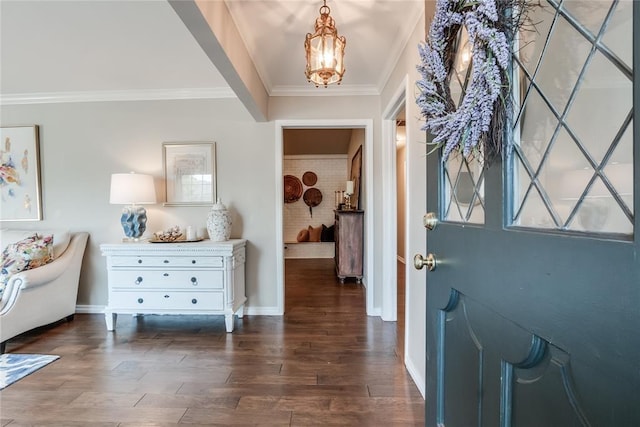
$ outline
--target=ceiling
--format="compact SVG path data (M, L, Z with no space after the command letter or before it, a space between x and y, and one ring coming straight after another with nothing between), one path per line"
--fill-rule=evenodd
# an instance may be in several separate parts
M283 155L312 155L347 154L351 140L353 129L347 128L316 128L312 129L285 129L283 132Z
M112 97L134 91L152 96L234 97L233 90L220 73L216 58L209 59L167 0L102 1L96 0L57 1L0 0L0 91L3 103L19 103L21 99L63 99L70 94L87 94L88 98ZM424 0L330 0L328 4L340 34L347 38L345 58L346 74L340 87L316 88L304 78L304 57L303 42L306 33L312 31L321 1L280 0L274 1L240 0L226 0L227 7L269 96L288 95L379 94L424 9Z

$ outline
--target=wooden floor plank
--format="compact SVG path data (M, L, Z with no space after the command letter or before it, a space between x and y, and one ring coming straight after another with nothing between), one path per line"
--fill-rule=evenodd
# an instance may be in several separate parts
M364 288L356 283L340 284L335 275L332 260L286 260L285 316L247 316L237 320L233 334L226 333L223 316L119 316L116 331L107 332L103 316L78 314L72 322L63 322L24 334L7 343L7 352L57 354L60 359L0 392L0 426L113 427L242 426L312 426L316 425L381 426L415 426L424 424L424 401L403 365L403 332L397 324L366 315Z

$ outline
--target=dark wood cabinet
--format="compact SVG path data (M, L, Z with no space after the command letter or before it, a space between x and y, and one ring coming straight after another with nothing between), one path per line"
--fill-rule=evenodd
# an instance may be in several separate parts
M346 277L355 277L358 284L361 283L363 275L363 234L364 226L363 221L364 215L364 211L360 210L335 210L335 253L336 273L341 283L344 283Z

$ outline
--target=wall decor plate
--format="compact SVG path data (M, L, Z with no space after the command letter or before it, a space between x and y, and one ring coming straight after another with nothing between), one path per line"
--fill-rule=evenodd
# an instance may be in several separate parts
M316 188L308 188L304 193L303 199L306 205L309 207L310 214L312 218L313 213L312 212L312 208L318 206L322 201L322 194L320 190Z
M302 184L300 180L296 177L292 175L284 175L284 203L292 203L298 201L302 195Z
M312 171L308 171L303 174L302 181L306 186L312 186L316 184L318 179L316 174Z

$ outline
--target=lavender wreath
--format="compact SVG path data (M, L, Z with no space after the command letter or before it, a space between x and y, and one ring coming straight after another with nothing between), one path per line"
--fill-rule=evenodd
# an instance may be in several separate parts
M454 152L461 152L463 156L484 155L490 157L500 152L502 141L502 132L509 90L507 71L510 65L511 51L510 41L522 22L521 15L514 15L513 10L521 10L525 0L437 0L435 15L430 28L428 40L419 46L420 63L417 68L422 78L416 82L419 92L416 102L425 121L421 129L431 132L434 136L432 143L437 148L443 147L442 154L443 163ZM449 86L457 48L458 33L463 25L467 29L472 58L470 80L457 109L452 99Z

